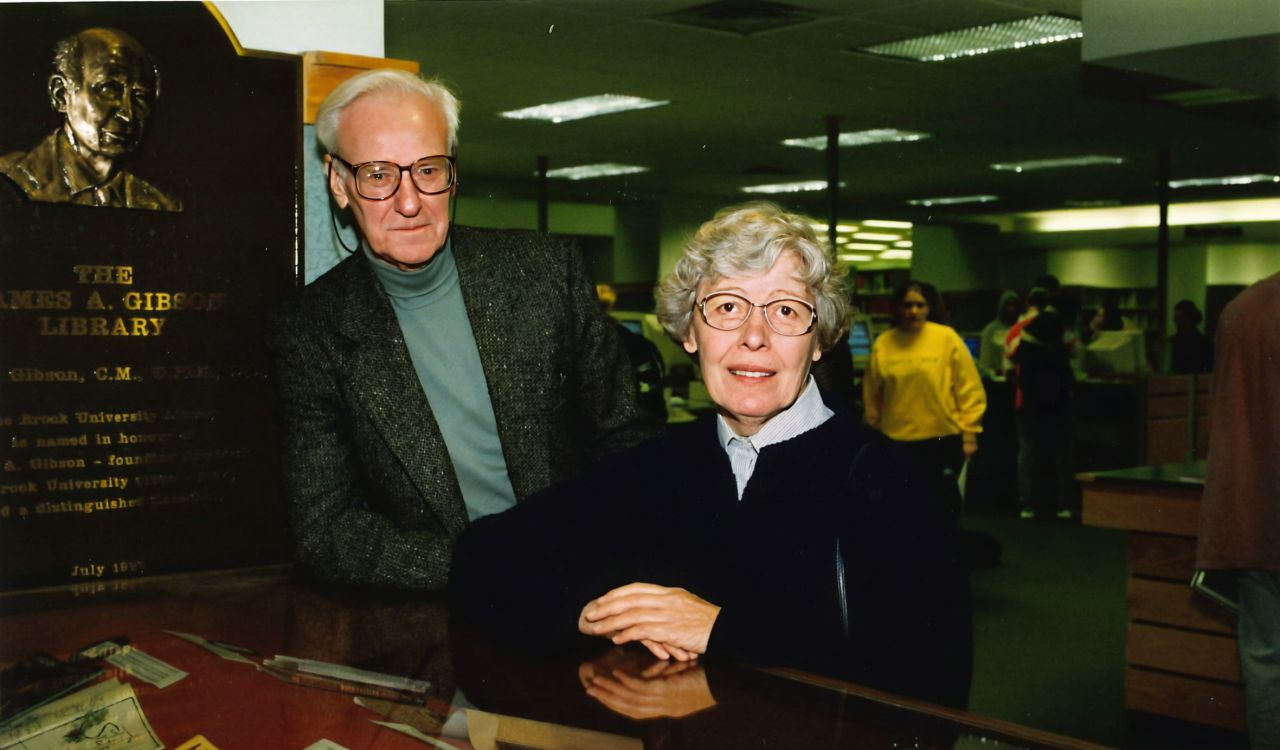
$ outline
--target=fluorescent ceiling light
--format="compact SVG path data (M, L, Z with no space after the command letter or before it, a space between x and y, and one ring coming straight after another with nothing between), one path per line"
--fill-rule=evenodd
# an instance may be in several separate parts
M897 249L893 250L887 250L879 256L881 260L906 259L910 259L914 256L911 250L903 249Z
M552 169L547 172L547 177L575 180L640 173L649 171L649 167L611 163L602 163Z
M901 240L893 243L893 247L898 248L913 248L913 240Z
M1244 101L1251 101L1266 98L1256 94L1245 93L1223 88L1215 88L1211 89L1199 89L1176 92L1155 97L1163 101L1183 107L1192 107L1216 105Z
M852 235L855 238L864 240L887 241L894 241L902 239L901 234L894 234L867 232L858 232Z
M887 246L883 244L862 242L849 242L843 246L846 249L880 251L886 250Z
M1095 155L1070 157L1034 160L1019 162L997 163L989 165L993 170L1003 171L1023 172L1043 169L1108 165L1118 165L1124 163L1124 159L1119 157Z
M1076 39L1083 37L1081 20L1062 16L1046 14L1009 22L973 27L854 49L866 53L926 62L936 62Z
M1170 181L1169 186L1173 189L1189 187L1216 186L1237 186L1264 183L1280 183L1280 176L1264 174L1255 174L1210 178L1199 178Z
M908 229L913 227L913 223L906 221L880 220L870 219L862 222L863 226L881 228L901 228Z
M861 262L873 260L873 256L864 254L838 254L838 259L842 261L851 262Z
M816 180L785 183L767 184L743 187L740 191L750 193L775 194L822 191L827 189L828 183L824 180Z
M970 196L938 197L912 200L907 201L908 205L922 206L926 207L938 205L952 205L972 203L982 203L993 202L999 200L998 196L990 195L972 195Z
M861 131L840 133L837 140L838 147L848 147L897 142L910 142L922 140L932 136L927 133L901 130L890 128L882 128ZM785 145L820 150L824 150L828 144L826 135L801 138L792 138L781 141Z
M856 225L851 225L841 224L836 226L836 231L839 233L854 233L858 231L859 227Z
M650 108L669 104L669 101L658 101L645 99L640 97L605 94L546 104L500 113L501 117L520 120L529 119L542 120L558 123L625 111Z
M1081 231L1156 227L1159 223L1159 208L1154 204L1136 206L1033 212L1015 215L1012 231L1043 232ZM1241 200L1170 204L1168 212L1168 221L1171 226L1204 225L1253 222L1274 222L1280 214L1280 199L1267 199Z
M1064 205L1073 208L1095 208L1112 207L1121 205L1120 200L1110 199L1100 199L1096 200L1068 200L1064 201Z
M835 240L837 244L846 244L851 241L848 237L838 236Z

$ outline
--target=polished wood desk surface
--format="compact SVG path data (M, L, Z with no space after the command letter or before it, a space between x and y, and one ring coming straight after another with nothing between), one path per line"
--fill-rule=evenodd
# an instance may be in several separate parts
M97 583L0 596L0 661L5 667L41 651L62 658L100 639L119 639L190 674L164 690L119 673L107 672L131 684L147 717L166 747L174 748L199 733L221 750L278 748L300 750L323 738L347 748L423 749L428 744L372 723L373 719L408 723L437 738L436 748L511 750L515 748L944 748L1090 748L1094 745L797 672L717 663L686 665L658 662L639 649L603 649L579 655L538 658L515 655L458 626L451 630L446 602L435 596L337 590L286 580L287 570L270 569ZM400 707L390 719L354 702L351 695L284 683L244 663L228 661L165 631L185 632L251 649L259 656L287 655L328 661L430 681L430 693L422 708ZM465 714L469 727L439 726L462 704L487 712Z
M1077 479L1084 482L1111 482L1140 484L1186 486L1195 487L1204 485L1206 466L1205 460L1150 465L1102 471L1077 473Z

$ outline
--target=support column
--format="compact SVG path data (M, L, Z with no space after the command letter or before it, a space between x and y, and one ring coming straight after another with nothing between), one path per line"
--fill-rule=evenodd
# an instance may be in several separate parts
M1158 197L1159 203L1159 219L1157 245L1157 267L1156 296L1158 329L1158 337L1157 350L1161 353L1158 362L1163 358L1163 349L1167 344L1167 320L1169 284L1169 233L1168 214L1170 194L1169 182L1170 178L1170 149L1164 146L1159 153Z
M840 117L836 115L827 115L826 120L827 141L826 150L826 160L828 211L827 223L828 227L828 238L834 255L837 248L836 240L837 236L836 226L839 219L839 175L838 142Z
M546 155L538 155L537 160L538 186L538 219L537 228L539 233L545 234L549 233L549 188L547 175L549 160Z

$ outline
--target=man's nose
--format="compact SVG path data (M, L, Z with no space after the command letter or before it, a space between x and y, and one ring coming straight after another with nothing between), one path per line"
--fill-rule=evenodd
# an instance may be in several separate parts
M121 98L119 106L115 109L115 116L119 119L126 122L134 122L135 104L133 97L127 94Z
M392 199L398 212L406 216L414 216L421 210L422 202L420 193L407 171L402 171L400 182Z

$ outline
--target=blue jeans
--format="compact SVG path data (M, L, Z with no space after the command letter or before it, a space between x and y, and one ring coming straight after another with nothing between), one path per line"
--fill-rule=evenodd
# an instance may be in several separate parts
M1280 572L1251 570L1242 572L1239 582L1240 606L1238 620L1238 638L1240 659L1245 688L1247 719L1251 750L1280 750Z

